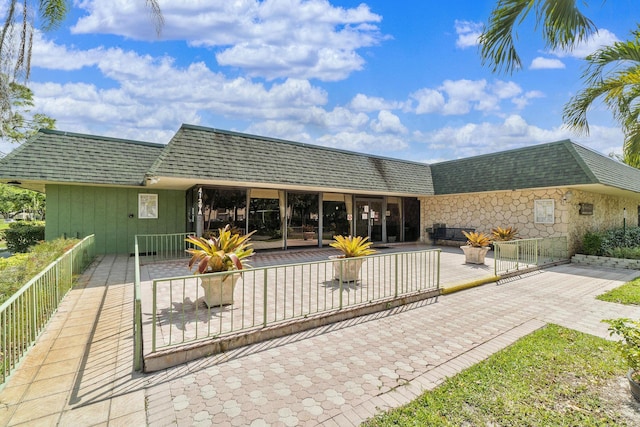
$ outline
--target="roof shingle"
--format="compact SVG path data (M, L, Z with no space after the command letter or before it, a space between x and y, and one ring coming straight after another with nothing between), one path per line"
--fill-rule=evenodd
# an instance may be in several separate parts
M146 172L162 151L165 145L49 130L40 130L35 136L0 160L0 176L4 179L33 181L120 185L141 185Z
M600 184L640 193L640 170L628 166L567 140L556 142L450 161L432 164L431 169L435 194L451 194L492 191L550 187L589 184Z
M357 191L375 191L381 193L394 193L424 195L433 194L433 190L429 168L427 164L377 157L312 145L255 136L189 125L183 125L151 168L150 174L178 178L197 178L204 180L262 183L297 186L336 188Z

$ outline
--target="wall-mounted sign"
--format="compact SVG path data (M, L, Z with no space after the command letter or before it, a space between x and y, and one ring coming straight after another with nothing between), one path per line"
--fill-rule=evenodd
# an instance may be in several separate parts
M579 214L582 215L593 215L593 204L589 203L579 203Z

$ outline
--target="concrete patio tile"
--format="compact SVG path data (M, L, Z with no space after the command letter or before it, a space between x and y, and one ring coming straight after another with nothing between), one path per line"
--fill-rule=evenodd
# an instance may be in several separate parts
M15 425L23 423L28 423L34 425L38 425L38 420L52 415L59 416L65 406L67 393L62 393L45 396L35 400L25 401L19 404L11 418L9 425Z
M79 357L75 359L70 359L58 362L51 363L47 364L43 364L36 376L33 380L35 382L57 377L68 375L75 377L75 373L76 373L80 364L81 358Z
M54 395L70 390L74 380L74 375L65 375L33 382L23 396L23 401L29 401L42 398L50 395Z
M8 425L12 427L16 426L17 427L28 427L32 426L45 427L55 427L59 426L58 422L59 422L60 415L58 413L32 420L22 423L18 424L14 424L13 421Z
M95 403L84 406L74 407L70 409L66 409L62 414L60 418L60 426L92 426L101 423L108 423L109 419L109 411L110 403L109 399L104 401Z
M22 401L24 395L30 384L14 385L12 384L11 386L7 386L2 390L2 394L0 396L0 405L4 406L9 405L15 405Z

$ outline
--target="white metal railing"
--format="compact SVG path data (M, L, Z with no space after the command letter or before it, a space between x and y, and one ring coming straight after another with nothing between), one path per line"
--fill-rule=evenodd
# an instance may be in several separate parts
M347 268L352 259L333 260L247 269L235 274L240 276L233 293L233 304L208 307L203 301L204 292L199 284L202 278L208 276L224 276L230 273L219 273L197 276L193 275L152 280L152 292L152 352L164 347L174 346L215 336L220 336L254 328L259 328L323 313L328 313L386 299L439 288L440 272L440 249L415 252L408 252L369 256L365 258L355 281L346 281Z
M496 276L503 274L570 259L569 258L568 247L568 241L566 236L558 237L526 239L521 239L503 242L494 242L494 268Z
M173 259L185 258L189 256L185 250L190 245L184 240L191 235L195 235L195 233L176 233L172 234L160 234L136 235L135 238L137 249L136 253L138 254L140 262L152 262Z
M134 308L133 319L134 341L134 369L138 371L142 370L143 364L142 300L141 291L140 266L142 261L153 262L176 259L185 258L189 256L186 250L190 245L186 241L187 236L194 235L194 233L175 233L173 234L164 234L136 235L134 239L135 272L134 281Z
M93 259L95 254L94 234L85 238L56 260L29 281L0 306L0 361L2 368L0 374L0 384L4 383L13 370L25 355L56 310L61 300L72 287L75 275L80 274Z

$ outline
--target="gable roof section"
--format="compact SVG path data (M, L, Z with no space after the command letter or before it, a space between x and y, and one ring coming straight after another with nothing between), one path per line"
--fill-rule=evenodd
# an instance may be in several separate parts
M567 140L556 142L439 163L431 165L435 194L453 194L477 192L592 184L600 184L640 193L640 170L628 166Z
M0 176L6 180L45 182L122 185L141 185L144 179L145 173L162 151L165 145L50 130L40 130L36 135L0 160Z
M151 168L149 174L163 177L186 178L217 181L265 183L286 186L319 187L359 191L424 195L434 193L428 164L390 159L312 145L188 125L183 125Z

